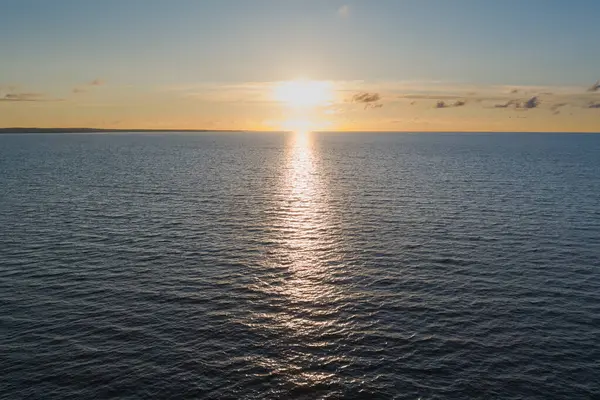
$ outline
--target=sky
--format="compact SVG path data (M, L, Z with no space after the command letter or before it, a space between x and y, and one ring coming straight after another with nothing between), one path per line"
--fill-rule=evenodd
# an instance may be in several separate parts
M598 50L600 3L596 0L183 0L0 0L0 127L72 127L178 129L454 131L600 131L600 54Z

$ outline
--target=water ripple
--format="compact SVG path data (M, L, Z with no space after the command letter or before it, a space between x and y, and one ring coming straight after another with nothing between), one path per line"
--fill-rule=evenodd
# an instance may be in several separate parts
M600 135L336 134L201 134L195 135L7 135L0 137L0 367L2 378L0 398L194 398L335 399L339 398L426 399L500 398L505 399L587 399L599 396L600 278L600 175Z

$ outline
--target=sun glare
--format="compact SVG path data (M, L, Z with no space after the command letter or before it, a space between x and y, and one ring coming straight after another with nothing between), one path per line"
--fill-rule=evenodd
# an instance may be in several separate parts
M326 81L318 81L298 79L297 80L282 82L275 86L274 91L274 99L291 107L305 108L321 106L325 106L333 100L333 92L331 83Z
M298 133L305 133L315 129L314 123L308 119L303 119L291 119L287 120L282 123L282 128L287 131L290 131Z
M312 118L291 118L280 122L277 126L284 131L288 131L298 133L307 133L307 132L323 130L331 128L333 124L331 122L324 120Z

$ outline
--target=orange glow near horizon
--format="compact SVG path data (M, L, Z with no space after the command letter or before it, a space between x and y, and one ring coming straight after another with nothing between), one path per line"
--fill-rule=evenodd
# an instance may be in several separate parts
M333 125L327 121L319 121L306 117L300 118L291 118L284 121L280 124L281 129L297 133L305 133L313 131L329 129Z

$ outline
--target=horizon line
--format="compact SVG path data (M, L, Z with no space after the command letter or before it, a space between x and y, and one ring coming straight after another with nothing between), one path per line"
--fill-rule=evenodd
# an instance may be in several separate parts
M248 129L187 129L165 128L105 128L83 127L0 127L0 134L7 134L14 133L18 134L37 133L126 133L142 133L146 132L151 133L155 132L162 133L187 133L210 133L212 132L217 133L221 132L226 133L241 133L245 132L252 133L294 133L294 130L270 130ZM316 133L500 133L552 133L575 134L598 134L600 131L506 131L484 130L429 130L425 131L413 130L315 130L307 132Z

